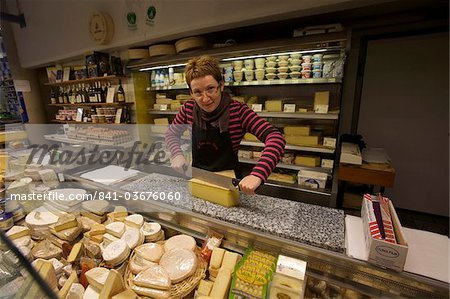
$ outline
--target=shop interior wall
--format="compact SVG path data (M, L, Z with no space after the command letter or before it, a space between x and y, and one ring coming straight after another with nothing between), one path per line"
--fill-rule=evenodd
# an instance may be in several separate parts
M393 2L388 0L369 1L343 0L327 0L317 1L311 0L299 1L283 0L241 1L237 0L221 1L178 0L172 1L157 0L147 1L137 1L103 0L89 1L67 0L63 1L53 0L40 1L30 0L19 0L20 7L25 16L27 27L21 28L17 25L13 25L20 61L23 67L36 67L83 55L87 51L112 49L137 45L145 45L192 35L262 23L341 10L378 3ZM88 31L89 16L96 10L107 12L112 17L115 23L113 42L106 46L96 46L90 38ZM126 25L126 13L128 9L135 9L137 13L137 30L130 30ZM146 25L145 17L148 5L154 5L157 10L154 26ZM17 13L16 0L7 0L6 10L11 13Z
M369 147L381 147L386 149L396 170L395 187L387 190L386 195L392 199L397 207L446 216L449 216L449 143L448 139L449 133L449 46L448 32L442 33L373 40L368 42L360 109L357 132L361 134Z

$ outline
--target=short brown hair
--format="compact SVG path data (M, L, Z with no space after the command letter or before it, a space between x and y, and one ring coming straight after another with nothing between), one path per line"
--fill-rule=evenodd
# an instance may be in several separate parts
M196 57L189 60L186 66L185 71L185 75L186 81L190 89L190 84L193 79L204 77L210 74L219 84L222 80L222 72L221 68L219 64L219 60L215 58L210 56L204 55L205 56Z

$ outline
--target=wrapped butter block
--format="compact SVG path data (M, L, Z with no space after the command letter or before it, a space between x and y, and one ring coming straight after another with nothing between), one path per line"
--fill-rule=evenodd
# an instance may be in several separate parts
M230 207L239 205L239 200L240 194L237 189L234 190L223 188L219 186L208 183L198 179L192 179L188 181L188 188L191 195L223 206Z

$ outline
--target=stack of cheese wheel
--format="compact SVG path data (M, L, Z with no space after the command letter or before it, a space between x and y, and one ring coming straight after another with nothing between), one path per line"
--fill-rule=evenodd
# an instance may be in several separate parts
M145 238L145 242L157 242L163 240L164 240L164 232L162 229L160 224L155 222L145 222L141 228L141 232L142 232Z
M147 58L149 57L149 53L147 49L129 49L128 52L128 57L130 60L135 59L142 59Z
M168 44L161 44L157 45L153 45L149 47L149 56L152 57L160 56L165 55L172 55L176 54L176 50L174 45Z
M110 207L108 201L98 200L94 200L90 201L83 201L81 207L81 215L90 219L98 223L103 223L106 219L106 214Z
M176 51L178 53L180 53L199 49L203 49L207 47L207 43L206 39L200 36L193 36L195 37L190 37L181 39L179 40L175 43Z
M131 289L139 295L155 298L169 298L171 295L170 291L173 285L180 283L194 274L198 266L197 255L195 254L196 246L196 240L190 236L184 235L177 235L167 240L163 246L153 243L146 243L136 248L130 264L130 269L132 273L136 275L130 283Z
M49 226L57 222L59 217L52 213L47 209L42 206L30 212L25 218L25 222L26 226L30 229L30 234L34 239L39 240L44 238L44 233L49 231Z

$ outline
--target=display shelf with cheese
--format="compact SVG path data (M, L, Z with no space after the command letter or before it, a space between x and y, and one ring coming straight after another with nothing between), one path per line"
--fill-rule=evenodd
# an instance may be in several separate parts
M278 163L276 167L278 168L296 170L309 170L321 172L331 175L332 171L333 170L325 168L319 167L311 167L301 166L293 164ZM243 163L252 164L256 164L258 160L254 159L239 158L239 162Z
M309 152L322 153L333 154L335 151L335 149L331 147L319 146L298 146L286 144L285 149L287 150L304 151ZM259 147L264 147L264 143L260 142L251 141L247 141L243 140L240 145Z

